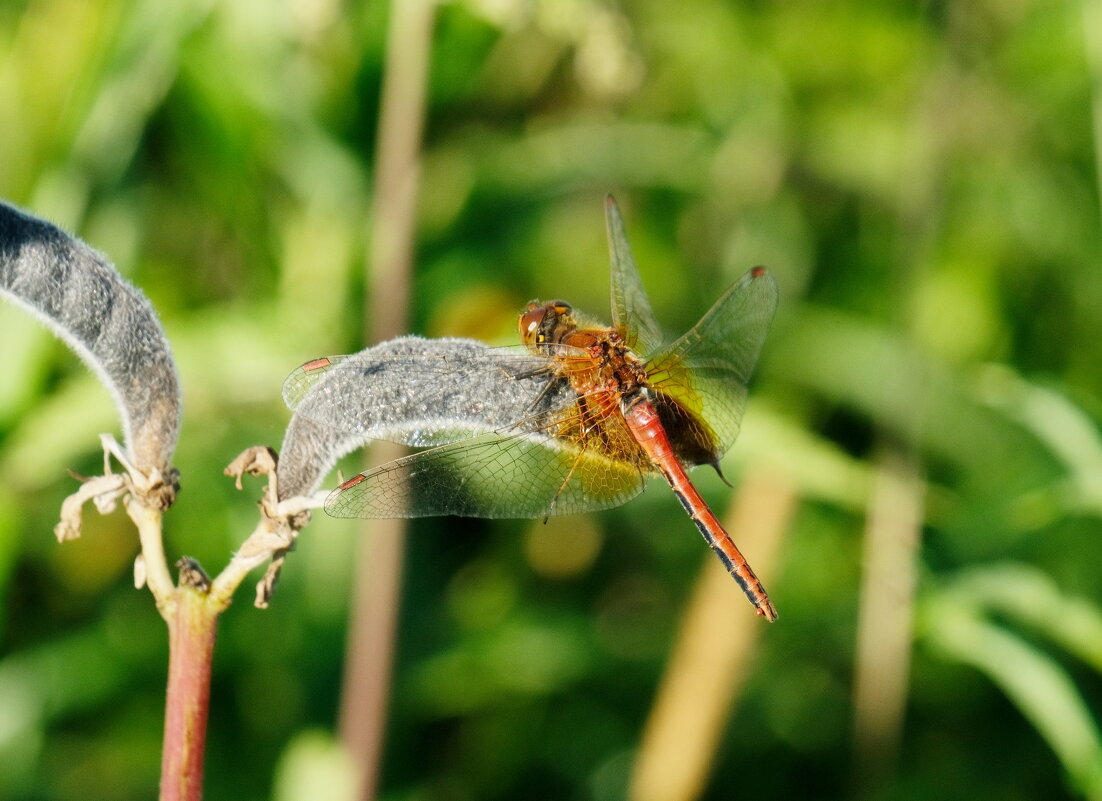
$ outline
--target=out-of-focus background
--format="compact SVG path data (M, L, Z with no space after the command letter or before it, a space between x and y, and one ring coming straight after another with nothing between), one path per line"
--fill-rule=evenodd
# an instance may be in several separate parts
M553 521L415 521L409 540L379 797L386 799L1015 799L1102 798L1102 581L1102 214L1102 2L994 0L966 3L470 0L435 7L418 190L410 331L511 342L516 312L531 297L563 297L597 316L609 308L602 196L615 193L657 315L670 335L680 334L749 266L769 264L783 293L738 443L722 464L735 490L701 470L693 475L764 577L782 617L772 627L757 619L663 485L613 512ZM278 397L284 375L307 358L362 348L388 7L381 1L10 0L0 5L0 196L66 227L109 255L161 314L182 371L186 413L177 459L184 490L167 520L168 548L217 571L255 523L256 481L238 493L220 471L245 446L279 444L288 416ZM97 433L118 430L107 394L63 346L14 307L1 307L0 325L0 799L146 799L156 794L167 642L148 593L131 587L136 538L124 514L88 518L83 540L59 547L50 534L71 477L100 470ZM321 518L306 530L267 612L253 609L248 586L222 620L215 664L206 792L211 799L335 798L336 730L358 526Z

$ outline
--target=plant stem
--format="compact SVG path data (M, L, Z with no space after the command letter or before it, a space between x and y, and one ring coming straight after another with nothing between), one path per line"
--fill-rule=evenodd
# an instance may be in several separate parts
M162 530L163 513L130 495L125 501L127 513L138 529L142 558L144 566L144 581L153 595L159 612L168 622L174 613L172 607L176 591L168 568L163 545Z
M404 521L376 520L371 535L361 543L360 563L365 571L371 565L370 573L361 573L356 584L352 613L356 624L349 637L339 723L342 740L355 761L358 793L355 797L366 800L376 798L380 774L399 607L404 546Z
M209 706L211 667L218 615L215 605L209 603L208 581L188 581L188 568L185 567L168 622L170 637L170 650L160 795L161 801L197 801L201 798L206 731Z
M390 5L387 51L378 128L370 260L369 292L366 316L368 341L380 341L406 333L413 255L420 153L436 0L393 0ZM358 798L371 801L377 793L399 601L405 532L404 520L365 522L365 539L374 539L374 548L362 547L359 559L356 600L350 627L340 717L341 738L357 767Z

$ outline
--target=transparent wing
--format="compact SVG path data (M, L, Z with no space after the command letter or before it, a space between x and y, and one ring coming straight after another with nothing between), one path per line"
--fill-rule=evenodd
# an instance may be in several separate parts
M727 451L737 437L747 397L747 387L777 306L778 290L772 275L763 267L754 267L726 292L693 328L677 340L656 353L648 360L647 369L650 384L696 418L696 424L708 428L715 457Z
M576 449L563 440L538 434L490 433L408 456L357 475L337 488L326 501L325 510L333 516L378 518L450 515L489 518L539 518L608 508L622 504L639 493L643 486L643 472L630 461L608 459L595 449Z
M623 332L628 347L640 354L649 354L659 347L663 340L661 329L655 318L631 253L625 232L621 213L613 197L606 196L606 223L609 246L611 271L611 309L613 327Z
M308 362L295 369L285 381L282 387L282 397L287 407L292 410L297 409L309 392L323 380L341 363L352 357L348 356L329 356L315 359Z

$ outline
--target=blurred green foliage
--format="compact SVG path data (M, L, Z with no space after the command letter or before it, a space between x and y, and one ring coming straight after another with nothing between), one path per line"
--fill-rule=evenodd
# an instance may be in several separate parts
M791 478L802 498L771 589L782 619L768 630L722 743L706 798L853 797L853 656L869 477L882 443L899 441L921 461L926 491L914 657L899 766L875 797L963 799L1102 798L1102 747L1097 725L1102 639L1102 312L1098 123L1102 118L1102 14L1097 0L1057 4L1020 0L920 4L601 0L473 0L441 4L435 29L418 219L413 331L509 342L517 309L532 296L563 297L596 315L608 308L601 197L618 195L639 265L667 334L683 332L736 276L755 263L770 264L782 286L781 310L765 350L740 441L724 463L731 478L763 463ZM184 491L167 521L170 554L189 553L216 571L253 525L258 486L236 493L220 468L249 444L278 445L288 414L278 403L281 379L306 358L360 348L363 269L387 13L385 3L21 0L0 4L0 195L86 238L148 294L164 320L182 372L186 416L177 460ZM565 561L533 522L420 520L411 539L383 783L384 799L620 799L682 606L706 551L672 497L656 486L637 501L561 531ZM152 798L157 779L167 644L150 597L129 582L137 542L123 514L89 518L83 540L58 547L50 535L61 499L74 488L64 470L98 471L97 433L117 429L107 395L65 349L13 308L0 312L0 745L0 799ZM303 798L290 788L335 759L326 745L335 720L355 533L349 523L323 519L309 526L266 613L241 600L224 618L216 656L207 784L210 799ZM701 473L703 493L722 506L725 489ZM730 615L750 614L734 591Z

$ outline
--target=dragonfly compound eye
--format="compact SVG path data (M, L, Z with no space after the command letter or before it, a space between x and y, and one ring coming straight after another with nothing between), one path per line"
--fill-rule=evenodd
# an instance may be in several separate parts
M548 311L546 305L533 301L527 305L526 311L520 315L518 322L518 329L522 342L527 345L543 344L544 340L542 331L543 323Z
M553 310L555 314L561 317L567 317L571 315L573 311L571 305L565 301L558 300L547 303L547 306Z

